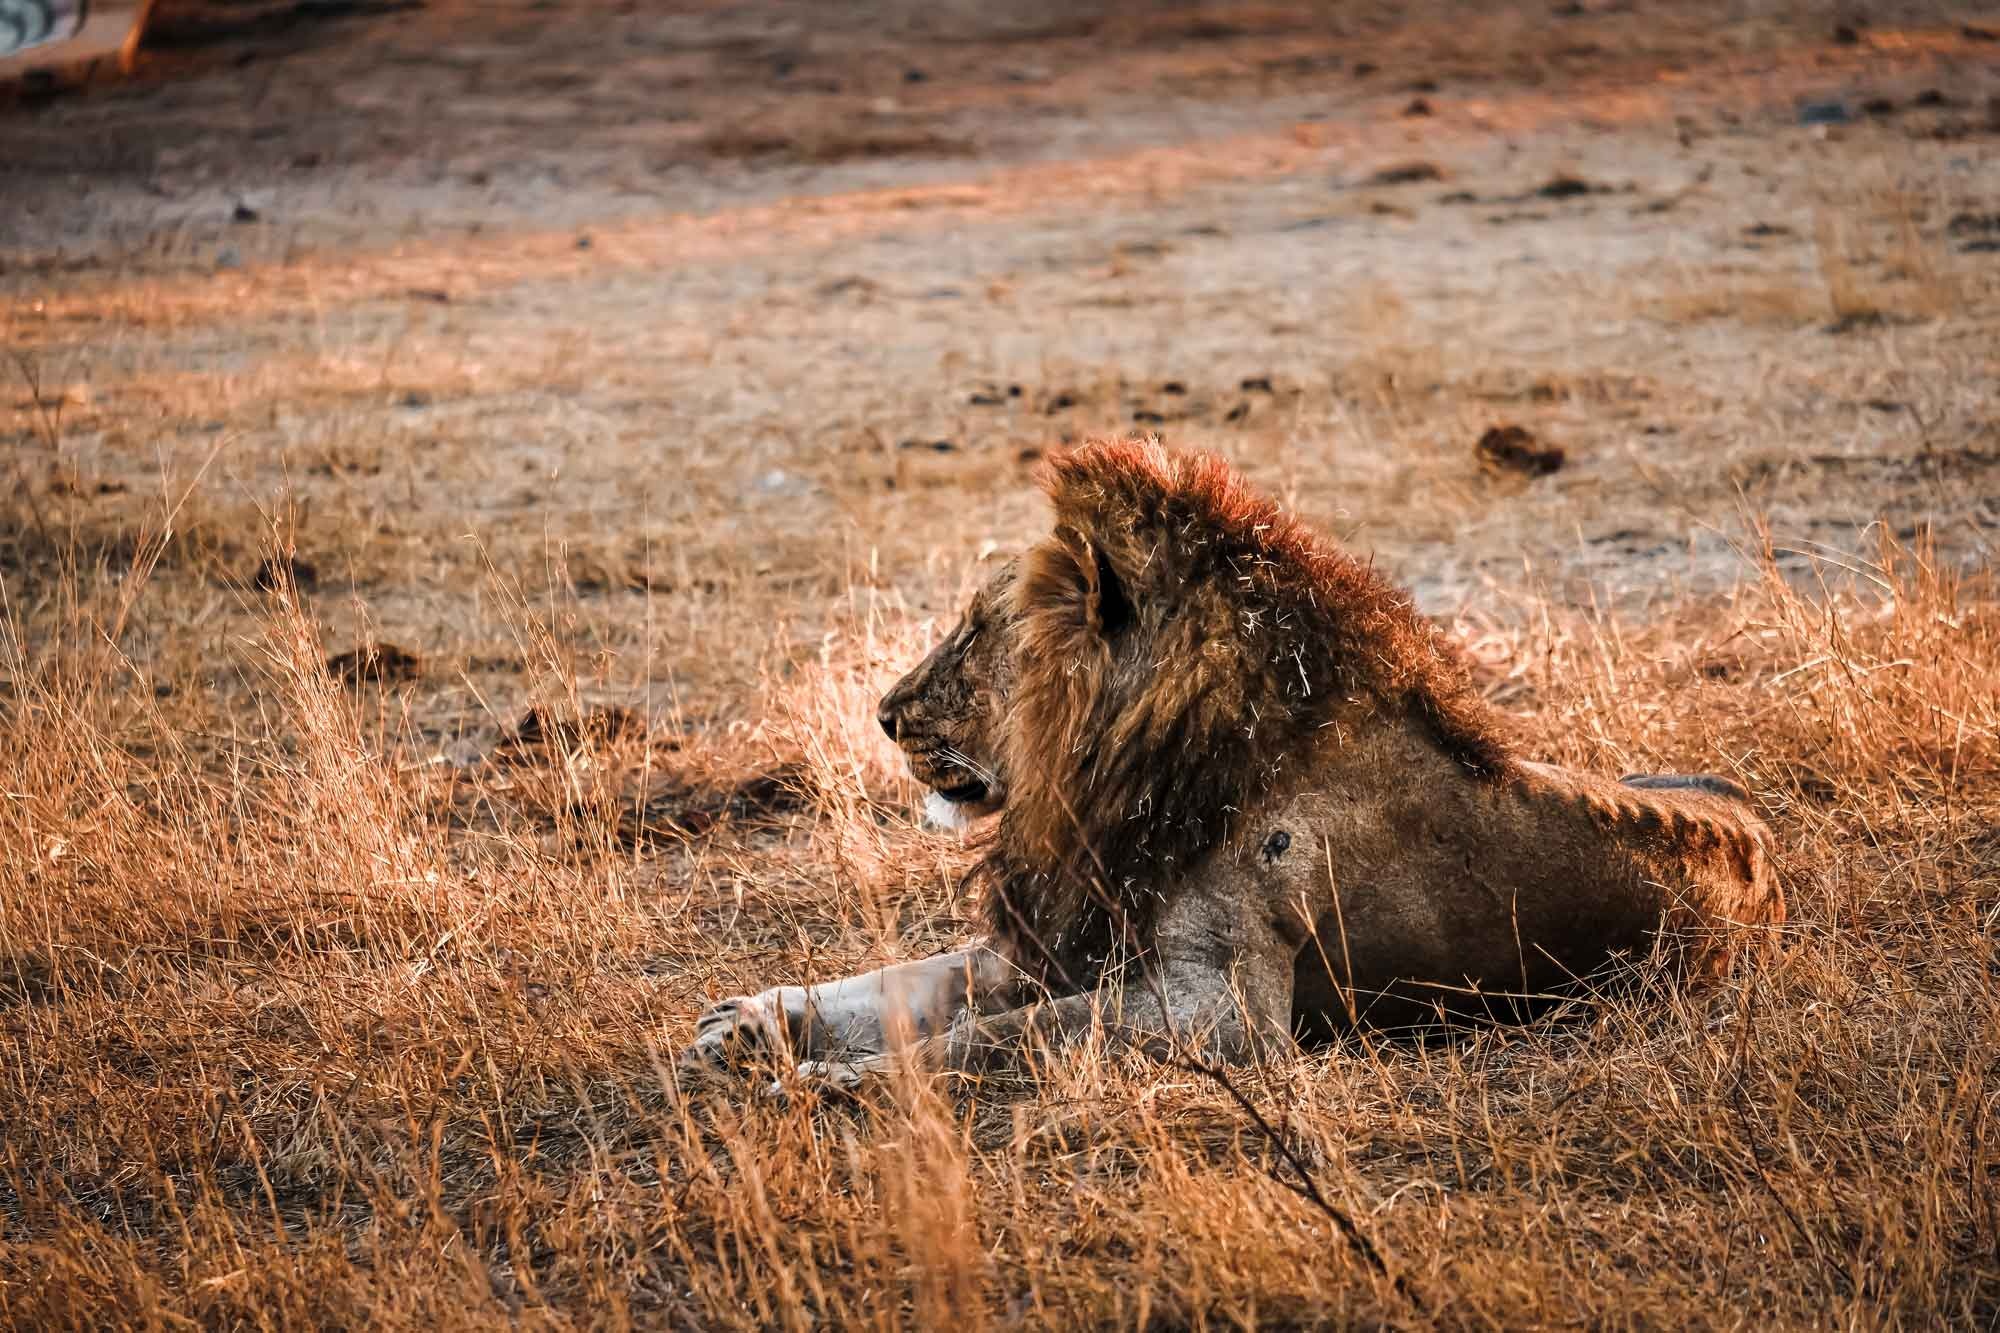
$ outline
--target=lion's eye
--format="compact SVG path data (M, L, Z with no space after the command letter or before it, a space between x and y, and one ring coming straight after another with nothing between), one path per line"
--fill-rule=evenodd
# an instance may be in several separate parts
M1261 853L1266 863L1273 863L1289 849L1291 842L1290 834L1282 829L1269 834L1262 847Z

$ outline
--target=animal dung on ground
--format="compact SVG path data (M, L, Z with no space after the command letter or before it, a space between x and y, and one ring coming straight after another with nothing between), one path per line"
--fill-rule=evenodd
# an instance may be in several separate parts
M1565 199L1583 196L1598 192L1601 188L1578 176L1558 173L1534 191L1538 197L1549 199Z
M1488 471L1515 473L1531 477L1545 476L1558 470L1564 465L1565 453L1560 447L1543 446L1531 432L1517 425L1508 424L1487 428L1475 445L1475 455Z
M706 834L725 819L742 823L770 822L807 807L810 787L804 769L787 764L771 772L755 773L726 784L689 784L675 777L663 780L637 804L637 809L628 806L619 813L615 835L622 846L639 847Z
M317 572L312 564L293 555L267 557L259 563L254 572L252 582L257 589L265 591L278 591L285 583L301 591L313 590L317 584Z
M558 718L542 707L531 707L516 725L514 732L495 747L491 758L501 763L525 763L550 753L573 754L589 745L600 745L644 736L648 730L645 719L631 709L616 705L584 709L579 721Z
M1444 178L1442 170L1433 163L1422 161L1413 161L1386 166L1374 172L1365 179L1364 184L1374 186L1387 186L1438 181Z
M327 670L336 677L350 684L370 683L384 685L415 680L422 672L421 658L415 653L389 642L375 642L335 655L327 660Z

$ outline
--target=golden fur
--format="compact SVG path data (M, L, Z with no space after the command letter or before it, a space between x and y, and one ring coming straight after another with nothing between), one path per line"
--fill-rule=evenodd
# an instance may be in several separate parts
M1001 807L1007 797L1004 783L991 764L1012 680L1013 633L1007 606L1018 563L1001 565L974 595L951 632L883 696L877 718L885 733L901 747L913 776L966 815L986 814Z
M1013 592L1017 674L1001 742L1005 768L1018 784L1002 817L987 923L992 934L1086 985L1119 935L1143 939L1153 913L1180 875L1229 834L1231 821L1310 775L1326 729L1359 701L1428 735L1474 779L1490 778L1507 756L1497 717L1473 688L1465 657L1401 593L1366 564L1325 543L1211 456L1172 454L1155 443L1099 443L1051 460L1043 477L1056 517L1053 534L1028 552Z
M1053 530L977 599L1012 637L1011 674L980 726L959 731L956 748L1002 775L1008 791L993 847L976 873L985 882L984 925L994 947L1035 978L1063 991L1089 988L1115 951L1146 947L1160 911L1236 832L1302 789L1339 793L1347 810L1381 797L1391 838L1423 837L1405 858L1414 874L1440 839L1468 866L1510 863L1509 847L1565 849L1611 883L1612 911L1582 910L1566 932L1558 900L1536 954L1584 972L1609 949L1631 951L1664 926L1721 943L1715 922L1782 921L1783 906L1769 867L1767 832L1732 783L1704 776L1614 780L1529 763L1516 756L1500 719L1474 688L1465 653L1370 566L1325 541L1251 489L1220 460L1137 442L1098 442L1051 460L1042 477L1054 511ZM972 684L927 658L926 683L966 691ZM1361 960L1340 984L1394 980ZM1466 965L1434 980L1462 983L1492 969ZM1486 896L1519 894L1521 886L1500 875ZM914 672L888 698L915 703ZM1463 827L1437 828L1441 811L1461 810ZM1371 839L1356 835L1353 857L1370 855ZM1487 873L1467 867L1460 881L1486 884ZM1310 960L1300 968L1302 985L1320 981ZM1546 969L1522 965L1516 984Z
M951 635L884 697L879 720L946 805L1001 814L975 878L984 880L984 938L962 950L808 988L782 987L723 1001L702 1017L685 1068L732 1064L744 1049L781 1048L822 1074L848 1079L910 1053L960 1067L1103 1026L1122 1040L1169 1051L1191 1041L1223 1060L1286 1047L1292 1036L1362 1022L1393 1027L1451 1016L1514 1016L1543 996L1588 984L1620 959L1658 950L1680 968L1718 969L1747 932L1785 919L1766 830L1740 789L1720 778L1665 775L1619 779L1532 763L1513 752L1496 715L1474 690L1463 653L1371 568L1313 535L1212 458L1172 454L1153 443L1095 443L1052 461L1043 475L1056 518L1051 533L982 588Z

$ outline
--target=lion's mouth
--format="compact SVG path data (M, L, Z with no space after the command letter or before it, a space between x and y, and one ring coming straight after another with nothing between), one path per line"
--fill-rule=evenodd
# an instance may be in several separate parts
M939 786L935 788L938 795L955 804L977 804L985 801L990 792L990 785L981 779L974 778L966 781L947 786Z

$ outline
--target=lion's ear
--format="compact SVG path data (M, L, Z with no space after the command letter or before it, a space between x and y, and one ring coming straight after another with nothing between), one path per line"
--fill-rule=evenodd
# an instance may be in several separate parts
M1091 628L1106 639L1116 639L1135 619L1135 610L1122 580L1102 549L1084 539L1085 557L1080 563L1087 580L1087 604L1089 608Z
M1109 644L1134 622L1136 612L1123 580L1103 551L1078 529L1061 525L1050 537L1031 552L1012 591L1013 610L1045 631L1066 635L1085 635Z

